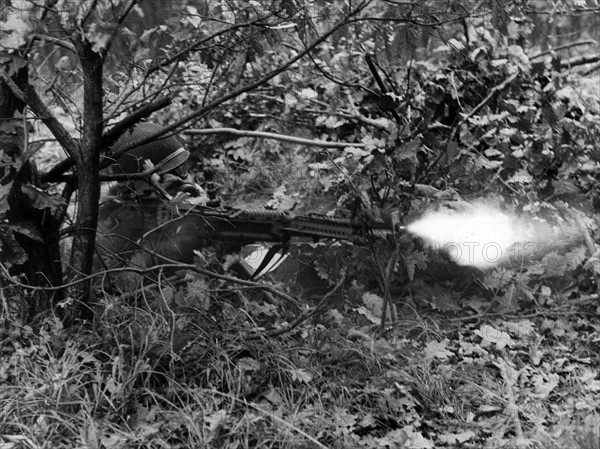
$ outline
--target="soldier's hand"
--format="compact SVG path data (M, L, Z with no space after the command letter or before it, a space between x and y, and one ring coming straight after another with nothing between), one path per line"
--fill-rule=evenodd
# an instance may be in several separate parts
M199 205L205 206L210 200L208 196L204 190L200 186L196 185L198 191L198 195L193 197L190 193L182 191L177 192L177 193L171 201L177 205L177 204L190 206Z

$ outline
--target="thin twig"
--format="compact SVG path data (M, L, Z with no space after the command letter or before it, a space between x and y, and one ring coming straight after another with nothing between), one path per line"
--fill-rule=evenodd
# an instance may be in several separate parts
M249 339L261 338L265 336L272 337L278 336L291 331L307 320L314 316L323 309L329 300L329 298L339 290L343 284L346 278L346 273L344 272L335 287L325 295L317 305L311 309L305 312L292 321L289 325L283 328L262 332L255 333L245 336Z
M18 287L32 291L55 291L65 289L107 274L129 272L144 275L160 270L179 269L190 270L208 277L225 281L249 287L268 291L272 294L279 297L292 304L299 304L296 299L272 286L250 281L240 279L232 276L216 273L209 270L198 267L192 264L170 263L164 263L145 268L126 267L114 268L91 274L67 283L57 286L45 287L28 285L14 280L8 272L7 268L0 264L1 271L0 276L7 280L11 284Z
M161 167L153 167L152 169L144 171L145 172L126 174L100 174L99 177L100 181L106 182L109 181L144 181L154 186L151 180L151 175L157 172ZM77 177L74 175L67 174L53 177L51 182L73 182L77 180Z
M392 255L389 260L384 273L383 286L384 284L383 297L384 301L380 326L380 332L384 331L387 318L387 311L389 306L390 312L390 317L392 322L396 321L397 317L391 301L390 287L393 274L396 263L397 263L400 252L398 243L396 239L394 239L394 249Z
M456 135L464 123L465 123L484 107L488 103L492 100L497 93L503 90L518 77L519 72L515 72L501 83L491 89L489 94L467 114L463 117L453 129L448 138L445 148L441 151L439 155L427 168L417 181L417 183L421 182L424 178L435 165L437 165L442 158L447 153L450 143L453 142ZM449 166L455 161L449 161Z

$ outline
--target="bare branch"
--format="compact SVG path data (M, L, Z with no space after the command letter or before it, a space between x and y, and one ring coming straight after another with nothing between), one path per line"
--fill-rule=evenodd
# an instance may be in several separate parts
M191 129L184 131L185 134L194 135L223 134L230 134L238 136L257 138L263 138L317 147L328 148L344 148L348 147L365 148L366 144L361 143L339 142L334 142L319 140L308 139L292 136L268 132L264 132L245 130L240 130L232 128L213 128L211 129Z
M63 48L71 52L76 53L75 47L70 43L61 39L52 36L41 34L36 34L31 38L34 40L39 40L53 44Z
M574 8L567 10L560 10L552 9L542 10L538 10L531 8L524 8L523 12L529 15L567 15L575 13L597 13L600 11L600 7L591 7L587 8Z
M381 93L385 95L388 91L388 90L381 77L375 65L374 59L374 55L367 53L365 57L367 64L376 82L380 89ZM392 115L399 125L402 121L400 117L395 109L391 109L390 111Z
M11 78L3 72L0 72L0 78L9 88L16 97L28 105L28 106L42 121L49 129L63 148L71 158L77 157L79 149L79 145L71 136L59 121L50 111L38 95L34 88L28 84L25 87L25 91L22 91Z
M131 127L132 125L149 116L156 111L168 106L172 103L174 95L164 97L154 101L141 107L113 125L111 129L103 135L102 142L103 148L112 145L124 131Z
M103 72L102 55L94 51L93 43L86 39L75 41L82 70L83 78L83 110L80 146L81 151L76 152L71 158L74 162L77 177L78 199L78 206L76 211L74 236L70 256L68 274L73 278L84 277L92 272L96 230L98 223L98 205L100 198L100 191L99 168L103 125L102 90ZM64 322L71 323L75 319L89 315L90 311L88 304L91 292L90 283L67 289L67 294L71 297L82 301L79 307L66 308L62 311Z
M586 76L588 76L595 72L596 71L600 70L600 63L595 63L590 69L586 71L581 75Z
M134 124L149 116L154 112L167 106L172 103L172 96L165 97L143 106L124 118L113 126L110 130L103 135L101 142L103 148L108 147L114 143L124 131ZM74 165L72 159L65 159L57 164L48 172L40 177L43 182L63 182L66 178L61 175Z

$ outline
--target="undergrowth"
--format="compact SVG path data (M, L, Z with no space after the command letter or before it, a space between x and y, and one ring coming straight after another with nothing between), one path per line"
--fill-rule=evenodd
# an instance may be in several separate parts
M66 329L48 312L26 325L13 310L27 306L27 292L1 291L2 307L0 342L0 449L35 448L502 448L555 448L600 449L598 264L593 242L598 230L594 218L599 202L597 139L600 131L597 97L576 92L577 80L554 56L544 59L527 46L528 20L510 20L512 36L506 37L484 18L477 17L451 29L456 38L430 43L430 59L369 66L364 46L376 44L355 39L325 45L318 58L331 77L318 79L309 63L272 80L259 95L247 95L211 113L210 126L266 130L309 138L363 145L335 150L306 148L245 137L188 142L190 148L203 147L204 186L213 194L222 194L229 205L326 212L396 209L406 221L432 208L476 198L502 198L506 210L561 221L561 207L578 209L593 243L549 250L533 261L484 271L456 266L405 234L396 240L397 252L387 241L371 248L324 242L291 251L289 271L276 272L264 282L298 298L290 304L258 288L246 288L189 274L183 286L162 286L117 297L104 292L97 299L94 321ZM252 67L270 67L275 51L258 55ZM168 124L182 112L177 102L161 118ZM376 76L386 81L357 87L354 82ZM360 56L343 65L338 61L343 54ZM388 319L382 324L385 300L390 299ZM351 79L353 83L331 83L331 79ZM399 263L388 263L395 253Z
M593 367L600 363L597 338L591 338L600 327L597 316L566 320L573 307L561 313L546 307L530 317L500 318L483 323L476 319L454 320L438 315L409 312L382 333L355 307L324 310L319 316L276 338L256 331L266 320L259 307L243 312L225 301L206 311L166 303L169 314L129 305L107 305L103 315L92 325L64 330L59 321L48 318L37 331L7 321L1 347L0 434L5 448L79 447L106 448L161 447L249 448L514 447L569 447L586 449L599 447L597 396L599 387ZM284 317L275 311L281 327L285 325Z

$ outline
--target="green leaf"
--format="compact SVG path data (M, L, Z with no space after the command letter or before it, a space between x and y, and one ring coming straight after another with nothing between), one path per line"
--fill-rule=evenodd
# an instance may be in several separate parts
M371 152L360 148L354 147L346 147L344 150L344 154L358 159L358 158L367 157L371 155Z
M479 329L473 332L482 338L482 346L485 347L495 344L499 349L501 349L507 346L512 346L513 342L509 334L494 327L486 324Z
M109 43L118 25L116 23L104 21L100 21L96 22L93 22L88 32L86 32L86 37L92 44L92 50L97 53L99 53L107 49Z
M292 380L296 381L300 381L302 383L309 384L313 379L313 375L308 371L304 369L298 368L294 368L296 369L291 369L290 371L292 375Z
M49 208L54 211L57 208L66 204L66 201L60 195L56 194L50 194L40 189L29 184L21 185L21 190L32 202L33 207L42 210L46 208Z
M8 201L9 194L12 186L12 182L9 183L5 185L0 185L0 214L3 214L7 212L10 208Z
M469 440L475 437L477 435L473 431L469 430L461 433L440 435L439 440L447 445L458 445L464 443Z
M449 342L449 339L445 339L441 342L431 341L427 343L425 347L424 354L425 358L430 360L435 359L445 360L454 354L450 351L446 349Z
M27 65L27 61L21 57L16 55L9 55L10 61L8 65L8 68L7 75L12 77L15 74L22 68L26 66Z
M366 148L369 152L373 150L381 150L385 148L385 141L382 139L375 138L371 136L367 135L361 139L361 142L365 144ZM349 149L347 148L344 150L346 151Z
M16 240L14 239L14 235L12 231L9 227L0 225L0 258L6 265L9 268L14 265L20 265L26 262L28 257L26 253Z
M366 307L362 306L355 309L358 314L362 315L372 323L375 324L379 324L381 320L377 317L372 314Z
M440 192L440 190L432 186L423 184L414 184L414 187L415 191L421 195L432 198L436 197Z
M257 371L260 369L261 365L258 361L254 359L249 357L241 358L238 362L238 367L243 371Z
M9 8L5 21L0 21L0 39L2 42L2 48L5 50L12 51L18 49L26 44L28 36L31 31L31 27L29 25L24 19L24 15L15 8Z
M41 243L45 243L39 231L32 222L23 222L18 224L11 224L8 226L12 231L23 235L31 239Z
M378 318L382 316L384 300L379 296L369 292L367 292L362 295L362 300L364 304L371 313Z
M573 269L577 268L580 264L584 262L587 258L586 247L582 245L573 249L565 254L565 258L570 268Z

